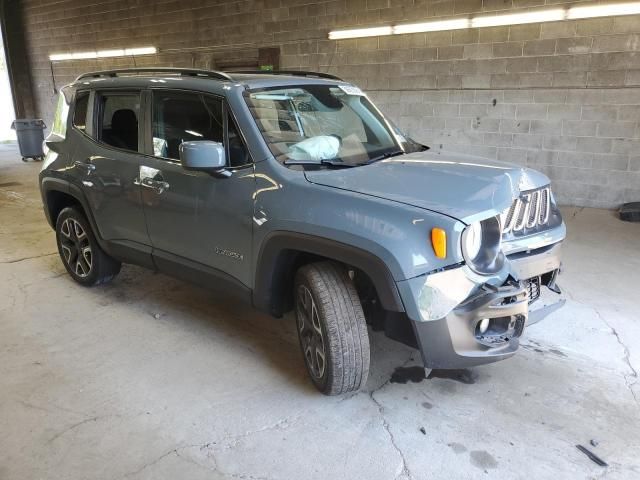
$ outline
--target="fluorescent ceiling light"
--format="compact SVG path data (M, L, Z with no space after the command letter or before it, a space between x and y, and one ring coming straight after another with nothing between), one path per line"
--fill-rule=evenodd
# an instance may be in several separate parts
M97 53L97 57L100 58L123 56L125 55L125 50L121 49L119 50L106 50L98 51Z
M622 3L582 5L563 8L541 9L493 15L480 15L468 18L462 18L442 20L437 20L419 23L380 27L364 28L329 32L329 39L340 39L401 34L454 30L469 28L479 28L559 21L574 19L581 19L602 17L640 14L640 1Z
M396 34L417 33L422 32L443 31L469 28L470 22L468 18L463 18L461 19L457 19L419 23L399 25L393 27L393 33Z
M498 15L482 16L475 17L471 19L471 26L475 28L512 25L557 21L565 19L565 9L553 9L551 10L542 10L519 13Z
M50 61L78 60L87 59L104 58L128 56L143 55L153 54L157 53L157 47L138 47L140 48L120 49L93 51L56 54L51 54L49 57Z
M567 14L568 19L594 18L596 17L640 14L640 2L630 2L628 3L608 4L569 7Z
M333 31L329 33L329 39L344 39L355 38L390 35L394 32L391 26L385 26L383 27L377 27L357 29L345 30L337 31Z
M140 48L135 48L125 49L125 55L130 56L135 55L139 55L156 54L158 50L154 47L142 47Z

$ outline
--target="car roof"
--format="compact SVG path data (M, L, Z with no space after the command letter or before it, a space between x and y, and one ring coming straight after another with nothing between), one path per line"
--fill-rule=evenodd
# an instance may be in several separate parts
M79 86L80 84L105 87L139 87L149 82L160 83L168 83L172 81L179 81L181 86L188 88L197 88L213 82L218 85L222 83L230 83L237 86L241 85L248 89L311 84L326 84L331 85L347 83L337 77L329 74L316 72L294 71L263 72L259 71L235 72L223 72L208 70L186 69L157 67L159 68L136 68L112 70L85 73L77 78L72 85Z

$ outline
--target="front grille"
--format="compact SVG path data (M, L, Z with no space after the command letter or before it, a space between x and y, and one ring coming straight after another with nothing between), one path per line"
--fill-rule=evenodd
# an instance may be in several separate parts
M540 297L541 289L541 281L540 277L533 277L526 281L527 285L526 286L527 290L528 302L530 304L532 303Z
M551 202L549 186L541 189L525 193L515 200L507 211L504 212L501 216L503 234L520 232L525 229L533 229L545 225L549 220Z

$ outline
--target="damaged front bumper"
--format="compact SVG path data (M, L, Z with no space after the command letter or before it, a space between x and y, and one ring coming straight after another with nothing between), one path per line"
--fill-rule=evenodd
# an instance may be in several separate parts
M541 320L565 303L556 284L556 280L560 267L561 242L509 254L503 270L490 277L478 275L465 265L397 283L411 324L426 368L461 368L494 362L510 357L518 350L520 336L526 326Z

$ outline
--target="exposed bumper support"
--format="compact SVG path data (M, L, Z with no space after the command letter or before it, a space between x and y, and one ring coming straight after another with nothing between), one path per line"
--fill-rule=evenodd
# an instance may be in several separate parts
M555 288L555 278L560 266L561 243L557 243L529 251L509 255L503 271L491 277L478 277L466 266L398 283L408 316L412 322L417 341L427 368L460 368L494 362L509 357L517 351L520 337L525 326L539 321L563 305L565 300L544 285ZM530 278L540 279L538 286L542 292L539 299L530 304L528 282Z

